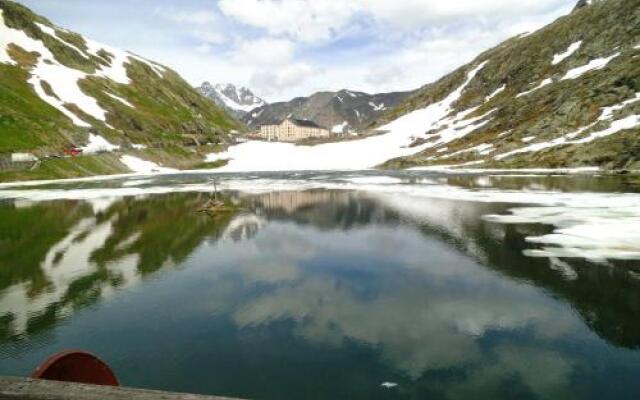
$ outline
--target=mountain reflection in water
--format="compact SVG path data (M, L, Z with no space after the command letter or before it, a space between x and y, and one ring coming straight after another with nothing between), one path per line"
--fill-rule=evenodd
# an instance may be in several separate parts
M258 193L254 195L227 190L222 196L238 205L237 211L212 216L197 211L210 197L204 193L181 193L84 201L0 202L0 375L26 374L45 355L65 347L84 347L98 352L113 364L126 385L266 399L287 398L602 398L627 398L640 390L635 378L640 369L640 265L631 261L593 261L524 256L523 251L532 247L524 238L551 233L552 227L532 224L498 224L482 217L508 213L510 204L415 198L403 194L326 190ZM400 384L390 389L379 387L385 380Z

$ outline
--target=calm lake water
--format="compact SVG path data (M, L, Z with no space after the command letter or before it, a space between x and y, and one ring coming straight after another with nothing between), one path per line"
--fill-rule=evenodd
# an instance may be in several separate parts
M201 174L119 179L0 189L0 375L26 376L44 359L61 349L82 348L99 355L114 368L122 385L260 399L640 399L640 241L640 179L636 177L578 176L519 176L455 175L421 172L390 173L218 175L219 197L235 205L232 211L210 215L199 211L211 196L210 176Z

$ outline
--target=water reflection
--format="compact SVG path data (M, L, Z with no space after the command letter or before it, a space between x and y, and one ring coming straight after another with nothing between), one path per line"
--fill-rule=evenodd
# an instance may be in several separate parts
M548 234L552 227L534 224L496 224L482 218L489 214L505 214L511 205L420 198L401 194L315 190L251 195L230 191L224 195L238 205L238 211L212 217L196 211L210 198L208 194L173 194L105 200L1 204L0 211L0 355L10 352L16 358L32 350L10 350L11 342L27 342L59 325L90 304L100 304L139 289L135 312L127 302L117 307L118 319L105 326L101 308L84 313L85 323L112 338L114 358L122 360L121 372L131 384L260 398L386 398L477 398L595 398L608 390L600 365L626 378L640 371L638 353L631 350L640 346L640 267L625 261L595 263L581 259L531 258L522 254L530 246L524 238ZM156 351L166 345L164 335L150 336L144 328L135 328L140 318L153 320L158 329L166 331L173 353L184 355L189 378L176 373L177 359L162 360L133 344L136 338L155 343ZM316 369L336 368L335 382L317 388L313 395L285 383L295 374L285 361L296 360L302 383L317 385ZM253 352L235 348L239 362L223 365L207 355L213 344L193 339L194 332L219 342L217 347L232 346L238 339ZM173 366L173 374L142 378L134 366L151 359L160 368ZM142 284L149 276L173 281L167 293ZM389 378L401 384L396 391L383 393L378 385ZM344 360L355 348L367 353L367 357ZM320 362L326 354L337 354L333 365ZM639 389L626 379L620 393ZM284 391L273 393L266 383L280 385ZM209 326L212 320L224 321L224 328ZM28 368L15 360L7 368ZM207 376L194 370L207 365ZM74 323L64 329L73 337ZM97 344L77 333L88 345ZM253 366L262 365L257 376Z
M197 213L197 208L207 200L205 195L169 195L161 197L116 199L104 200L41 203L25 207L6 205L0 208L1 233L0 270L0 301L1 331L5 339L17 339L53 327L57 321L77 309L113 295L115 290L135 286L145 275L182 263L204 239L220 237L233 215L225 214L218 218L213 218Z

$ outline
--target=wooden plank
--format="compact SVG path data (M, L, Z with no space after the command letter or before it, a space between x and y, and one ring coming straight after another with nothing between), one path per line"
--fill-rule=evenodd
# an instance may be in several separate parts
M0 399L5 400L235 400L228 398L222 397L175 393L150 390L90 385L62 382L48 381L14 377L0 377Z

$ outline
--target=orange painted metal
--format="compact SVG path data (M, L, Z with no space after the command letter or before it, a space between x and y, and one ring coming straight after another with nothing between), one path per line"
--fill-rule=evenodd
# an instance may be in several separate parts
M93 354L80 350L68 350L56 354L48 359L34 371L31 377L35 379L39 379L80 383L111 386L119 386L119 383L114 373L108 365Z

